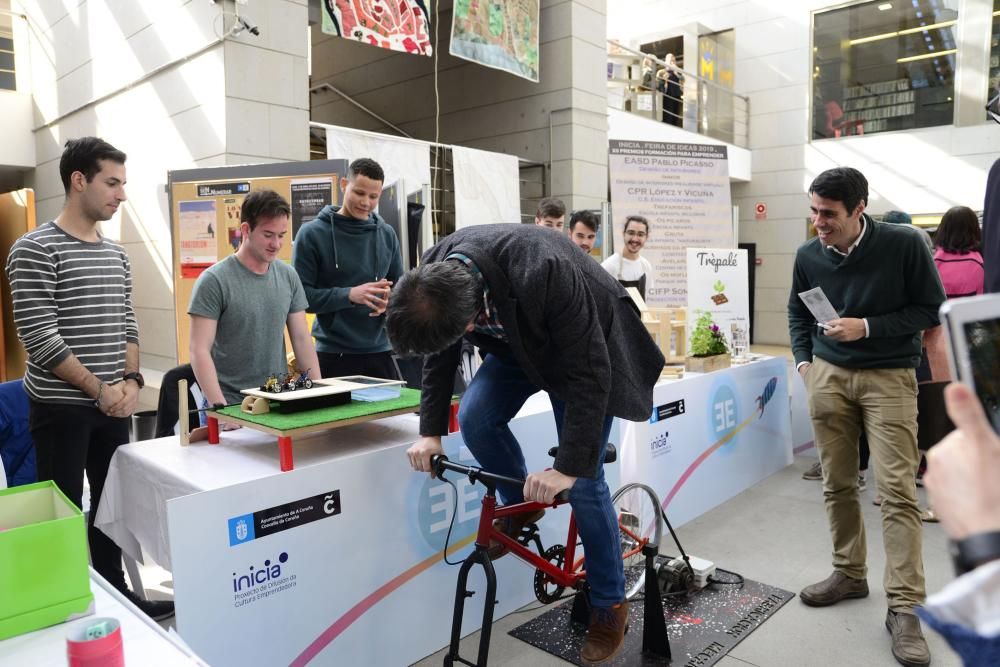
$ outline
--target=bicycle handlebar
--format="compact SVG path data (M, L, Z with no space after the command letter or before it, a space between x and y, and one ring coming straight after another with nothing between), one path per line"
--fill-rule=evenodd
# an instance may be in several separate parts
M443 470L450 470L468 476L473 482L479 481L490 488L495 488L496 484L503 483L519 486L525 485L525 480L491 473L474 466L467 466L452 462L444 455L431 455L430 463L434 476L443 480ZM555 498L555 502L569 502L569 488L557 494Z

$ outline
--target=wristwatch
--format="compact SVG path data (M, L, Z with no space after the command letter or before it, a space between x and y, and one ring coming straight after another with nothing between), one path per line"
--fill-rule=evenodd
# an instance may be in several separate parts
M132 372L124 374L123 381L134 380L137 384L139 389L143 388L145 383L144 378L140 372Z
M964 574L983 564L1000 558L1000 531L992 531L973 534L961 540L950 542L950 551L957 576Z

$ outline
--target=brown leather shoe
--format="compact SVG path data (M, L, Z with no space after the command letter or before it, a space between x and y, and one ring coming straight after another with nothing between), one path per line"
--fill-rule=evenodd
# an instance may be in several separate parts
M545 510L540 510L529 514L519 514L494 520L493 528L507 535L516 540L520 535L523 528L529 524L535 523L541 519L545 514ZM491 540L487 553L491 560L497 560L508 553L508 547L496 540Z
M866 579L857 579L851 578L839 571L834 571L828 578L823 581L808 586L800 592L800 597L805 604L816 607L828 606L848 598L860 598L867 597L869 593Z
M921 629L920 621L916 615L906 612L897 612L890 609L887 614L885 625L891 636L893 655L898 662L906 667L925 667L930 664L930 653Z
M628 627L628 600L624 601L612 608L592 607L590 619L585 641L580 652L580 657L583 664L588 665L595 665L613 658L621 649L624 643L624 636Z

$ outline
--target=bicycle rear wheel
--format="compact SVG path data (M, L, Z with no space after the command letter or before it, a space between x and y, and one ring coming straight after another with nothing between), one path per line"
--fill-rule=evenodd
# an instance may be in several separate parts
M612 497L613 504L619 528L621 548L626 581L626 598L631 599L642 591L644 580L644 559L643 548L650 544L659 548L662 531L662 525L659 500L656 494L649 486L639 483L629 483L620 488Z

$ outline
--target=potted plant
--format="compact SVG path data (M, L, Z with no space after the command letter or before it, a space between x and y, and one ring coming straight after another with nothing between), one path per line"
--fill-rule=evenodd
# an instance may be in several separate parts
M714 323L711 313L702 311L697 319L690 338L689 353L685 361L685 367L687 371L698 372L709 372L730 366L730 358L729 349L724 335L719 327Z

